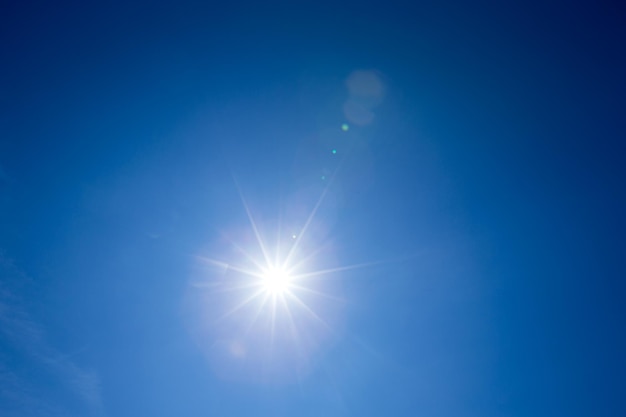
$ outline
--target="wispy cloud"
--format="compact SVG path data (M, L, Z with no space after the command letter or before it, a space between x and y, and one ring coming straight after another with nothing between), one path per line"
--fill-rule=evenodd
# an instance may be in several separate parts
M0 250L0 343L6 344L6 350L26 359L28 369L33 369L50 377L79 401L91 416L104 416L99 379L96 373L78 366L71 356L57 350L46 340L45 329L29 312L26 304L20 296L20 292L26 287L34 285L31 279L18 268ZM53 398L45 400L46 396L33 378L32 374L24 370L24 366L17 366L11 363L11 355L6 354L0 349L0 394L0 415L64 416L73 416L73 412Z

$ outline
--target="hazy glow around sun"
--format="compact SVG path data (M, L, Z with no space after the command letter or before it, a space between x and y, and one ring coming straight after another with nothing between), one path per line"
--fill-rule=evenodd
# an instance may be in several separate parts
M326 186L308 215L301 213L300 204L296 213L283 214L282 207L278 216L257 224L242 193L238 190L250 227L235 227L235 232L225 231L215 245L223 260L202 256L197 258L209 267L210 275L204 276L196 284L203 314L198 324L201 339L210 341L209 351L214 365L229 375L240 374L246 379L256 373L266 381L268 377L295 378L299 381L304 372L308 371L314 359L325 341L335 340L339 333L334 324L340 318L345 300L336 293L340 287L338 281L340 272L367 266L371 263L332 266L329 261L334 259L336 246L319 230L325 230L325 222L313 220L332 183L330 175Z
M289 290L290 283L292 278L286 270L282 268L278 268L272 267L263 273L262 278L262 285L265 291L271 294L276 295L280 295L284 293Z

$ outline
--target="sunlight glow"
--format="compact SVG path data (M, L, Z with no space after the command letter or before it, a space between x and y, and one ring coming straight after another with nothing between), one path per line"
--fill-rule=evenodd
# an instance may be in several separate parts
M290 284L292 278L287 271L281 268L271 268L263 274L262 279L262 283L264 290L268 293L275 295L280 295L284 293L289 290Z
M317 242L310 232L321 224L314 219L332 184L334 175L329 175L326 185L309 213L303 213L283 227L283 216L279 215L275 224L257 222L236 181L235 183L250 226L241 239L234 239L224 232L221 247L229 249L221 260L203 256L197 257L203 264L217 272L213 277L197 283L196 288L207 288L200 293L205 317L212 317L209 327L201 327L200 332L215 332L210 350L215 366L228 368L228 373L239 372L268 376L299 379L310 366L313 358L325 341L336 337L337 328L333 326L341 316L340 311L346 300L333 293L338 284L329 276L355 268L362 268L366 264L326 267L332 256L328 242Z

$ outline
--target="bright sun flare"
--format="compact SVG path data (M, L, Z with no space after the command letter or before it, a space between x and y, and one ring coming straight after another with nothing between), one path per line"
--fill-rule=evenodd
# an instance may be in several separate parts
M291 278L287 271L280 268L272 268L264 273L262 277L262 285L266 291L272 294L278 295L283 293L288 290Z

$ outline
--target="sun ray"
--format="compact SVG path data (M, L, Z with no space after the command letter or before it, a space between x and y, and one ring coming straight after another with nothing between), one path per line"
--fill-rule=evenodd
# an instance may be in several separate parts
M384 261L376 261L378 262L373 262L357 264L341 267L332 268L314 271L306 273L297 274L293 275L293 280L298 280L304 278L320 276L330 274L335 272L339 272L348 270L364 268L384 263L387 263Z
M283 265L289 265L291 258L298 247L302 238L303 238L307 231L318 210L326 196L341 166L341 163L335 171L331 176L326 186L322 192L314 207L308 217L304 225L301 230L298 234L294 243L291 247L285 260Z
M300 342L300 336L292 314L285 297L281 295L281 300L285 309L289 324L290 329L293 337L293 341L296 347L297 353L303 356L303 349Z
M332 330L331 326L311 309L311 308L298 297L294 294L289 291L285 293L292 298L295 302L317 320L330 330Z
M264 293L264 289L261 289L246 298L234 307L221 316L217 318L216 322L217 321L220 321L232 315L247 305L262 294Z
M290 266L286 265L284 266L288 266L287 271L291 274L299 269L314 258L325 249L327 248L328 244L327 245L321 246L313 250L307 255L303 257L303 258L293 265Z
M202 263L210 264L221 269L226 270L227 270L229 264L228 263L217 260L210 258L198 255L197 256L196 254L195 259L204 262Z
M231 264L219 261L210 258L199 256L196 258L206 263L212 264L220 267L226 270L230 269L237 272L250 276L258 278L262 278L262 273L244 268Z
M262 273L261 273L236 266L231 264L230 266L229 264L229 269L252 277L258 278L262 278Z
M329 294L319 291L317 291L307 287L298 285L293 283L291 283L289 288L295 289L299 291L310 293L320 297L339 302L345 303L347 301L343 298L337 297L335 297Z
M264 266L256 259L252 256L245 250L239 245L233 241L229 238L227 238L234 248L242 254L248 260L254 264L257 268L262 269Z
M247 216L264 257L266 263L270 266L271 262L270 257L267 248L266 248L260 233L251 213L250 209L236 180L233 178L235 180L235 184L237 188L243 206L246 212Z
M190 284L196 288L205 288L210 289L214 293L223 293L240 292L240 291L259 287L259 284L255 282L246 283L246 284L233 285L229 285L222 282L208 283L200 282L195 283Z
M290 310L285 298L282 294L280 297L279 296L282 305L285 310L289 324L290 330L291 330L294 342L297 342L298 339L297 330L294 319L293 318Z
M240 245L232 239L232 238L222 231L218 232L222 238L228 241L229 244L231 245L240 253L245 257L245 259L251 262L258 268L263 268L263 265L254 257ZM211 261L217 264L222 264L227 265L226 263L216 260L211 259Z
M327 193L330 186L330 182L324 189L321 195L307 219L304 225L298 234L294 243L291 247L284 262L285 265L289 265L289 264L294 253L297 249L302 239L305 235L308 229Z
M271 295L272 294L266 293L265 294L259 306L256 310L254 314L250 323L245 332L246 336L251 331L261 314L266 304Z
M271 312L271 320L270 327L271 325L270 336L270 352L273 350L275 334L276 320L276 294L272 294L271 297L272 301Z
M280 260L281 256L281 245L282 223L282 208L279 208L279 212L277 222L276 244L275 257L274 265L278 265L277 266L282 264Z

